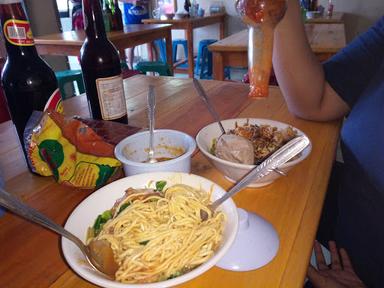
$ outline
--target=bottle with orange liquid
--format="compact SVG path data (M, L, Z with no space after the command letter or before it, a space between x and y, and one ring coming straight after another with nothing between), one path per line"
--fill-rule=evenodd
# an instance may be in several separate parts
M273 37L274 28L283 17L286 9L286 0L237 0L236 7L238 12L243 22L249 26L248 59L250 87L249 97L254 98L262 98L268 96L270 73L271 75L272 63Z

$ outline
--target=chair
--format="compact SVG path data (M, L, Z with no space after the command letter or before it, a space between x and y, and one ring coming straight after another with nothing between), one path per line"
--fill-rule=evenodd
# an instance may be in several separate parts
M132 77L136 75L142 74L141 71L127 69L123 69L122 71L122 75L123 79L126 79Z
M176 39L172 41L172 47L173 63L176 63L177 61L177 50L179 45L181 45L183 47L186 60L188 57L188 53L187 40L183 39Z
M167 62L166 51L166 47L164 39L159 39L154 41L156 46L158 47L160 54L160 60L165 63Z
M6 122L6 121L10 120L10 116L7 108L7 104L5 99L5 95L3 90L0 86L0 123Z
M59 89L63 100L64 100L71 97L71 96L65 94L65 86L67 83L71 83L76 82L80 93L84 93L85 91L83 79L81 70L62 70L64 71L59 71L55 72L56 77L58 81L58 83Z
M177 61L177 49L179 45L182 45L184 49L184 53L187 59L188 55L187 42L187 40L183 39L177 39L172 41L172 51L173 63L176 63ZM155 40L155 44L158 48L160 53L160 60L165 63L166 61L167 63L166 51L166 47L164 39L157 39L159 40Z
M140 61L142 62L138 62L135 68L137 70L138 70L144 74L148 72L156 72L161 76L172 76L172 73L170 68L168 64L161 61Z
M120 66L122 70L129 69L128 65L126 61L127 60L121 60L120 62Z
M212 75L212 53L209 51L208 46L216 42L217 42L217 40L211 39L204 39L199 42L197 60L196 59L195 69L194 73L200 76L200 79L209 79Z

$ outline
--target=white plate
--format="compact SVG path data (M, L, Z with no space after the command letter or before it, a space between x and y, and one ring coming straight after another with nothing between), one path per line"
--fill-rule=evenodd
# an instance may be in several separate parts
M78 205L72 213L65 224L65 228L85 242L87 228L93 224L97 216L106 210L110 209L116 200L124 195L124 191L129 187L138 188L144 188L152 181L156 181L163 180L167 181L167 185L173 185L179 183L186 184L199 189L199 188L209 191L213 188L212 200L216 199L227 192L218 185L202 177L192 174L168 172L156 172L136 175L124 178L114 182L98 190L89 196ZM110 280L105 277L91 268L78 248L73 243L62 237L62 248L64 256L71 268L82 277L91 282L102 287L131 288L148 288L169 287L177 285L192 279L203 273L212 267L221 259L232 244L235 238L238 227L238 216L236 207L232 199L228 199L218 208L226 214L227 218L224 231L223 239L221 245L214 255L208 261L189 272L173 279L160 282L145 284L124 284Z

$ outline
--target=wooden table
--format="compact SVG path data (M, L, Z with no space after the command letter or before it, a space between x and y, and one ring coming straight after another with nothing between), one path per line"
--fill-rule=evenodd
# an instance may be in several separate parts
M226 38L208 46L209 50L213 52L213 78L216 80L224 80L224 67L228 66L237 67L248 67L248 30L243 30ZM305 24L305 29L309 43L313 51L317 56L320 61L324 61L336 53L346 45L346 41L344 24Z
M172 29L185 31L185 36L187 40L188 50L188 74L190 78L194 76L194 58L190 56L194 55L193 30L193 29L214 24L219 23L219 38L222 39L224 38L224 31L225 13L217 13L219 14L208 15L210 16L188 18L163 20L157 19L147 19L143 20L144 23L149 24L172 24Z
M336 23L344 23L344 13L342 12L335 12L331 15L333 16L327 16L325 11L323 16L315 18L307 19L304 21L307 23L329 23L327 24Z
M158 39L165 38L166 44L167 63L173 68L172 57L172 46L171 25L167 24L153 24L149 25L135 24L132 24L124 26L124 31L113 31L108 33L109 40L115 45L121 56L125 55L124 49L152 42ZM41 54L72 56L80 56L80 49L86 37L84 30L79 30L75 31L69 31L61 33L50 34L34 38L37 50Z
M308 158L290 171L287 177L283 177L267 187L255 189L248 188L235 196L234 200L238 206L257 213L272 223L277 230L280 238L280 247L277 255L271 263L257 270L248 272L231 272L215 267L199 277L184 284L179 287L291 287L302 287L312 248L337 144L340 122L318 123L299 119L289 113L278 87L270 87L270 95L267 99L255 101L247 98L249 86L239 83L216 81L201 81L222 119L234 117L258 117L279 120L299 128L309 136L313 145L312 151ZM81 278L68 267L61 253L60 238L53 233L11 214L7 213L0 219L0 287L15 288L26 287L75 288L96 287ZM154 84L157 94L157 126L181 130L195 136L201 128L213 120L194 89L190 79L178 79L163 77L151 77L139 75L125 80L130 124L142 127L148 125L145 111L148 83ZM59 223L63 225L72 211L90 192L57 185L52 178L36 176L26 172L20 174L6 182L6 189ZM192 172L212 180L227 189L232 185L209 163L201 153L196 153L192 159ZM87 114L86 97L80 96L66 100L65 107L68 113ZM1 139L13 135L1 135Z

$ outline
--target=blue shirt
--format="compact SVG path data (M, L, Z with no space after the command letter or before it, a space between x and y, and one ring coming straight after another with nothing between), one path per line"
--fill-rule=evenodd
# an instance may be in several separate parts
M134 5L131 3L124 3L124 23L125 25L130 24L142 24L141 20L146 19L150 18L149 17L149 13L148 8L147 6Z
M340 188L338 198L338 214L336 236L339 245L346 248L350 255L356 271L361 278L368 287L384 287L384 128L384 16L376 24L324 64L324 68L327 81L349 106L352 110L347 117L341 132L341 145L345 164L340 181Z

